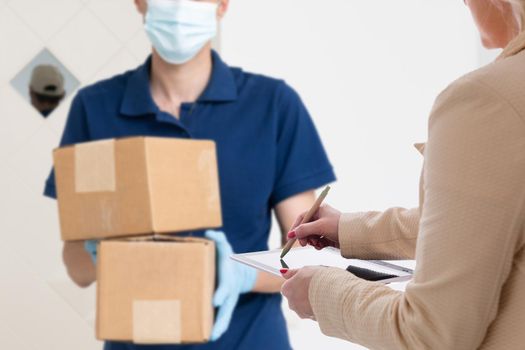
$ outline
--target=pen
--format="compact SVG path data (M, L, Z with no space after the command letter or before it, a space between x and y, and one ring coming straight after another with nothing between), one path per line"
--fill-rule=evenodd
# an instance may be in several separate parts
M290 269L289 268L289 267L283 259L280 259L280 261L282 268Z
M300 224L304 224L310 221L314 215L318 210L326 197L330 189L330 186L326 186L326 187L319 196L313 205L303 218ZM295 243L297 239L298 238L293 238L288 241L284 247L280 256L280 258L283 258L289 251Z

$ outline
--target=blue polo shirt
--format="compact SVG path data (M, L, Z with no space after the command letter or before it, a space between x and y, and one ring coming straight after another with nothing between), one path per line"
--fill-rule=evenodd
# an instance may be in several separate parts
M283 81L245 72L238 68L229 67L213 52L213 68L208 86L196 102L182 104L178 118L160 110L152 98L149 85L151 58L136 69L81 89L73 100L61 142L61 146L87 141L132 136L148 136L215 140L217 147L223 223L222 228L236 253L266 250L271 226L271 210L279 202L297 194L320 187L335 180L335 176L318 134L308 112L297 93ZM281 307L281 294L249 293L241 296L228 330L218 341L202 345L167 346L143 346L111 342L106 343L105 349L112 350L128 349L187 350L228 350L237 349L256 350L260 349L287 350L291 348ZM56 198L54 176L52 171L45 188L45 195Z

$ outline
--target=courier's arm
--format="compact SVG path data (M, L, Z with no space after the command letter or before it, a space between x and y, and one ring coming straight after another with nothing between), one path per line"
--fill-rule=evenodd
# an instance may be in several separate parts
M65 242L63 248L63 260L70 278L80 287L87 287L96 281L96 269L90 255L84 248L84 241L80 241L76 242Z
M80 287L86 287L92 284L96 279L96 270L90 256L85 250L83 241L77 242L65 242L63 248L63 260L70 278ZM87 123L87 118L85 106L83 101L82 92L79 92L73 100L71 106L64 131L60 143L60 147L85 142L92 140ZM56 198L57 196L55 185L54 171L52 171L46 183L46 187L44 193L47 197Z
M290 228L299 214L310 208L315 201L315 191L308 191L288 198L277 204L275 208L276 215L282 234L282 242L286 242L287 233ZM284 279L273 275L262 272L259 272L257 280L253 290L254 292L269 293L279 292Z

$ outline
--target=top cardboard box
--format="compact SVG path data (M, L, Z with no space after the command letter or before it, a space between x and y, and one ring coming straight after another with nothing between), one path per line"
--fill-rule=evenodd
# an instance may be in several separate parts
M168 138L135 137L123 139L98 141L55 149L54 154L55 178L57 190L62 240L75 240L96 239L149 234L150 233L168 233L222 226L218 173L215 145L213 141L192 140Z

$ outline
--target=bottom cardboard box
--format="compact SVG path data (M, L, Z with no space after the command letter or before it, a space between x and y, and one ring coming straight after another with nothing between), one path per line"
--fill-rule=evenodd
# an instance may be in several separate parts
M196 238L183 238L167 236L101 241L98 252L97 275L97 321L96 328L97 338L101 340L127 341L139 344L174 344L207 342L210 336L213 322L213 314L212 297L215 285L215 247L212 241Z

